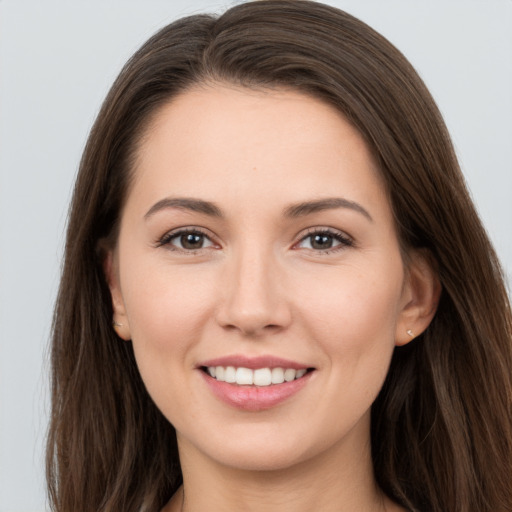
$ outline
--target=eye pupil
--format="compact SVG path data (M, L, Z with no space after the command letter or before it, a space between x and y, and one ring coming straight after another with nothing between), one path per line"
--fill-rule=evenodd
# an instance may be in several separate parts
M317 249L324 249L331 248L333 244L333 237L329 235L323 234L317 234L313 236L312 235L311 246L312 248Z
M188 249L197 249L202 247L204 236L199 234L193 233L189 233L181 236L180 241L183 248Z

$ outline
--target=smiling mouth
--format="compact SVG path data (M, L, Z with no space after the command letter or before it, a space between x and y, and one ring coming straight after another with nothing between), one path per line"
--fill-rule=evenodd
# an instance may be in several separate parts
M243 386L254 386L263 387L282 384L286 382L290 382L301 379L308 373L312 372L315 368L306 368L298 369L277 367L273 368L261 368L253 369L242 367L226 366L204 366L200 368L211 377L218 381Z

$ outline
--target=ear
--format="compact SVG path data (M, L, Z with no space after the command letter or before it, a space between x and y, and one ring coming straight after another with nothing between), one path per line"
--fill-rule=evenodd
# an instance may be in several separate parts
M426 330L433 318L436 312L441 292L441 286L431 258L426 251L414 251L409 255L402 295L401 308L398 318L395 336L395 345L400 346L407 344Z
M119 277L117 256L114 250L107 250L105 258L103 262L103 268L107 283L109 287L111 295L113 310L113 315L112 324L114 329L119 337L127 341L131 339L129 324L125 306L121 290Z

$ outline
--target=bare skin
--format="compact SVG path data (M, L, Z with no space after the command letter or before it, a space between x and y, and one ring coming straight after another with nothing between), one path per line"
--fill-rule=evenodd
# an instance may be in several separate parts
M191 512L205 510L257 512L269 512L277 510L288 512L313 512L319 510L323 512L365 511L372 512L405 512L404 508L390 500L374 483L371 468L364 464L359 464L355 474L349 469L345 471L331 467L339 461L329 459L328 454L323 454L318 460L293 468L287 468L286 471L262 472L256 474L252 472L243 473L238 470L226 468L225 475L221 487L215 473L217 469L212 467L210 472L197 474L194 470L187 471L188 463L185 467L186 494L182 486L164 508L162 512ZM347 486L342 492L338 485L341 479ZM368 463L367 452L360 458ZM201 489L201 493L196 493L194 489ZM228 496L230 505L225 504Z
M406 344L429 325L440 290L434 274L420 254L410 253L407 269L403 262L388 197L363 138L336 110L318 100L294 91L253 91L217 84L195 88L177 97L158 112L142 141L135 167L135 177L122 216L118 243L106 265L118 335L132 341L139 370L152 399L176 429L184 484L163 510L167 512L237 511L328 512L403 510L384 496L374 480L370 450L370 409L386 377L394 346ZM265 390L278 389L279 383L256 390L256 384L225 383L211 373L208 361L242 358L280 358L308 371L289 397L266 403ZM244 385L258 392L246 397ZM251 401L256 395L265 397L255 406Z

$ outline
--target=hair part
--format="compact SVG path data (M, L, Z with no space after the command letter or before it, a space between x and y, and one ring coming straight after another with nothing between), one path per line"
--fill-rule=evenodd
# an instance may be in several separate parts
M426 332L408 346L396 348L386 382L372 409L372 454L377 482L390 497L412 511L492 512L512 510L512 386L511 313L500 265L467 192L444 121L424 84L402 53L367 25L340 10L307 0L262 0L235 6L219 17L200 15L181 19L160 30L129 60L109 92L91 132L80 165L70 211L61 284L55 310L52 343L52 407L47 449L47 476L52 509L59 512L82 510L158 512L182 482L175 432L148 395L138 371L131 344L119 339L112 328L112 305L103 270L104 251L115 244L120 217L129 190L140 141L160 107L193 86L220 82L254 88L290 88L315 96L336 108L363 136L374 157L389 194L403 251L420 249L430 254L443 288L437 314Z

